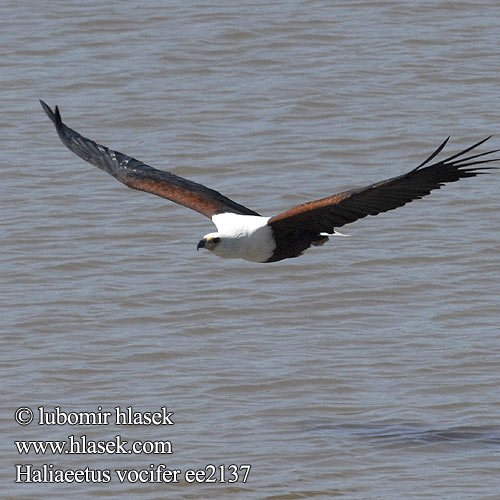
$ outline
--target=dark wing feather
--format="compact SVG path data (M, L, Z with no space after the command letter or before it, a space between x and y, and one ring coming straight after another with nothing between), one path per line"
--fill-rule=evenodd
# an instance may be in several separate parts
M495 167L476 167L479 165L500 160L500 158L492 158L486 159L482 157L500 151L496 150L464 157L469 152L484 143L489 137L454 155L425 167L446 145L449 138L444 141L434 153L416 168L405 174L373 184L364 188L354 189L325 198L300 205L269 219L269 224L276 230L283 233L289 228L300 228L317 233L332 233L335 227L339 227L355 221L368 215L374 215L391 210L404 205L412 200L419 199L429 194L433 189L438 189L446 183L456 181L462 178L475 176Z
M247 215L259 215L258 213L242 205L238 204L220 193L205 186L165 171L158 170L122 153L112 150L85 137L68 127L62 121L57 105L54 112L45 102L40 101L43 108L54 124L61 141L73 152L85 160L108 173L129 187L151 193L163 197L192 209L208 217L218 213L229 212Z

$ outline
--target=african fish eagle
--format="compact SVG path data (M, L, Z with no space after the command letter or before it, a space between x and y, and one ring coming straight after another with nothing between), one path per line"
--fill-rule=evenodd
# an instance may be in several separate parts
M498 161L500 158L483 158L498 151L494 150L466 156L470 152L488 140L491 136L446 159L428 165L443 149L448 142L449 137L420 165L407 173L360 188L346 191L300 205L272 217L265 217L212 189L169 172L156 169L120 152L112 150L81 135L64 124L57 106L54 111L44 102L40 101L43 108L54 124L61 141L75 154L111 175L129 187L154 194L190 208L212 219L218 231L205 235L198 243L197 248L205 248L220 257L239 258L256 262L275 262L299 256L312 245L318 246L328 241L328 236L338 234L335 229L369 215L374 215L400 207L413 200L419 199L448 182L475 176L496 167L477 167L477 165Z

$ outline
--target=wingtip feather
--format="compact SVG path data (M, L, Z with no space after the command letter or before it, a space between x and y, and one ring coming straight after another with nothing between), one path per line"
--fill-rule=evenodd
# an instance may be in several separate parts
M434 152L420 164L413 170L415 171L420 169L423 167L436 157L444 148L450 140L451 136L448 136Z
M39 101L43 109L49 118L50 118L53 123L55 118L54 113L48 104L41 99Z
M50 106L45 102L41 99L39 101L43 109L47 115L54 124L58 130L61 129L62 125L62 120L60 112L59 106L55 106L54 110L52 110Z
M56 105L55 108L55 123L57 127L60 127L62 124L62 120L59 108L60 107Z

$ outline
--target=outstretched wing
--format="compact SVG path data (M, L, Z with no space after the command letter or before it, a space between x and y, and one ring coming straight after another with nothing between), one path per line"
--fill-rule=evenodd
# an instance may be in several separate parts
M462 178L475 176L495 167L477 167L477 165L500 160L500 158L494 158L484 159L483 157L500 150L494 150L470 156L465 155L482 144L491 137L488 137L457 154L428 166L425 166L440 153L448 142L448 138L422 163L416 168L405 174L373 184L363 188L349 190L332 196L300 205L293 208L270 219L268 223L277 231L286 233L288 228L297 228L317 233L333 233L335 227L339 227L355 221L368 215L374 215L391 210L404 205L412 200L419 199L429 194L433 189L438 189L446 183L457 181Z
M129 187L157 195L192 209L210 218L217 213L229 212L246 215L260 215L254 211L231 200L215 190L168 172L156 169L122 153L112 150L85 137L68 127L62 121L57 105L54 112L45 102L40 101L43 108L54 124L61 141L73 152L85 160L108 173Z

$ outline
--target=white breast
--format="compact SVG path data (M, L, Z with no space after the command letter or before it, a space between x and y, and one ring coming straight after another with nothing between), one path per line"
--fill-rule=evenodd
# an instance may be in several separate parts
M266 217L247 215L242 215L231 213L223 213L212 216L212 220L216 226L221 239L220 243L214 251L215 254L221 257L234 258L242 258L246 260L257 262L265 262L271 257L276 246L272 231L267 223L270 217Z

